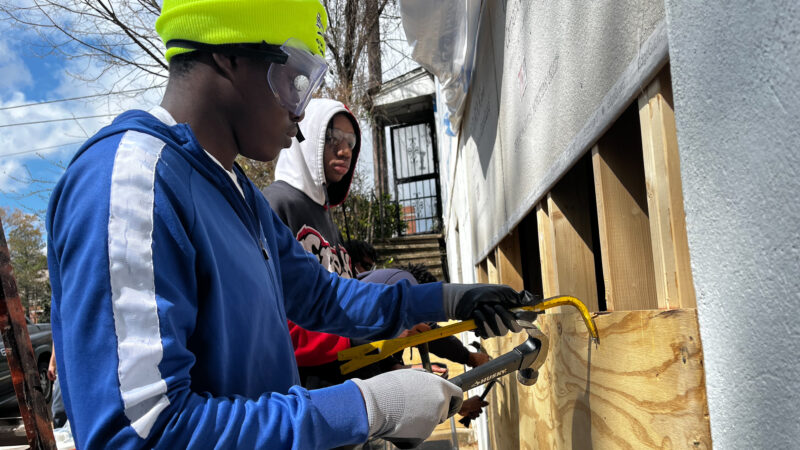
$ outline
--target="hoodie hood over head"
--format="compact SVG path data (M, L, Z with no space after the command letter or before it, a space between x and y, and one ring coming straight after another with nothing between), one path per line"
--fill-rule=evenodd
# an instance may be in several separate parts
M361 131L357 120L344 104L338 101L329 99L312 99L305 111L305 118L299 125L305 140L301 143L294 139L291 147L282 150L278 159L275 172L275 180L281 180L302 191L315 202L323 206L337 206L344 202L348 194L361 148ZM350 119L357 137L357 141L352 153L350 169L339 182L326 184L324 161L325 133L329 123L337 113L343 113Z

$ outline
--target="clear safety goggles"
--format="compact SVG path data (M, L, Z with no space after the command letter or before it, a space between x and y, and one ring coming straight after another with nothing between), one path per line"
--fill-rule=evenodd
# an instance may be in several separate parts
M312 53L304 43L298 39L293 38L286 41L280 48L287 56L285 63L279 64L274 63L269 66L268 73L268 82L271 89L283 107L297 116L301 115L310 100L312 95L322 83L328 67L324 59Z
M281 46L264 43L258 44L220 44L216 45L176 39L168 41L166 45L168 49L174 47L218 53L259 58L264 58L271 63L267 72L268 85L282 107L296 116L301 115L315 91L322 83L328 67L324 59L312 53L308 47L301 41L295 38L290 38Z
M336 128L330 128L326 130L326 141L337 147L343 142L352 150L354 149L357 143L357 136L353 133L346 132Z

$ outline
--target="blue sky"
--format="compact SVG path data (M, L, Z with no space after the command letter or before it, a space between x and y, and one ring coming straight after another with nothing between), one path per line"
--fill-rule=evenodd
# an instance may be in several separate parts
M113 114L129 108L157 102L160 95L157 91L146 91L134 96L102 96L79 100L18 107L27 104L100 94L120 89L114 85L115 70L104 74L99 63L85 59L69 59L57 52L46 52L45 41L32 31L13 28L6 22L0 22L0 79L4 80L0 87L0 207L38 213L45 211L50 192L74 153L84 140L114 118L110 116L90 119L73 119L79 117ZM61 119L70 120L24 125L13 124ZM143 86L135 84L121 89L129 89ZM94 80L84 82L80 77Z

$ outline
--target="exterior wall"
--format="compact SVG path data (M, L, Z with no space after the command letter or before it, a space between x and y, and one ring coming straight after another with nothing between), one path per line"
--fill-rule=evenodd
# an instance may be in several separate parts
M477 47L477 61L460 130L457 156L451 154L441 169L444 177L452 177L456 170L465 171L468 183L454 185L444 203L456 210L467 208L471 213L472 234L460 233L472 241L472 265L476 264L531 210L538 199L582 156L639 92L643 83L667 60L667 50L663 3L632 1L563 2L547 3L509 0L486 3L481 21ZM446 221L451 215L445 210ZM448 232L454 225L447 223ZM447 179L441 184L450 186Z
M800 4L796 0L752 2L698 2L667 0L667 7L676 122L681 161L687 228L705 359L708 400L713 440L716 448L796 448L800 433L797 405L800 388L800 359L797 344L800 328L796 310L800 302L800 89Z
M708 2L669 0L662 2L605 1L544 4L519 0L487 2L481 24L476 67L455 154L450 154L441 174L447 179L445 220L450 254L460 249L461 271L466 274L494 248L633 100L664 61L658 56L668 37L689 246L697 300L713 441L717 448L793 448L800 437L800 423L796 406L800 389L800 357L794 344L800 335L800 322L794 318L800 301L800 85L800 4L795 0Z

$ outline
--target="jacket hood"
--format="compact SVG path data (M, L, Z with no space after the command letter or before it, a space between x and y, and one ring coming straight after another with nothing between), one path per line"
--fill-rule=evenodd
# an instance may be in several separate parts
M303 192L315 202L323 206L337 206L344 202L348 194L360 151L361 141L361 134L357 119L341 102L329 99L312 99L305 111L305 118L299 125L305 140L301 143L294 139L291 147L282 150L278 159L275 172L275 180L281 180ZM325 131L333 116L339 113L345 113L352 123L357 137L357 142L352 152L350 169L340 181L326 186L323 159L325 140Z

